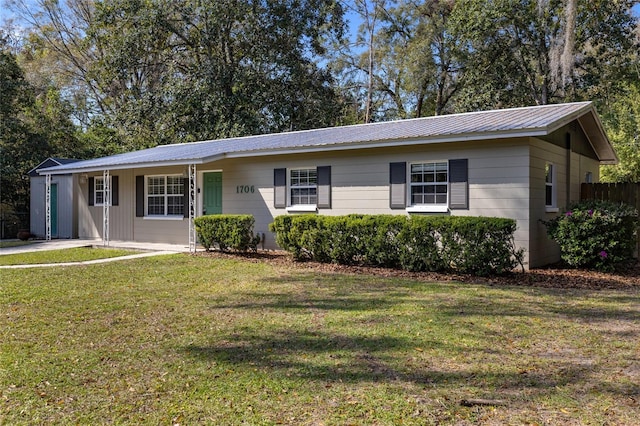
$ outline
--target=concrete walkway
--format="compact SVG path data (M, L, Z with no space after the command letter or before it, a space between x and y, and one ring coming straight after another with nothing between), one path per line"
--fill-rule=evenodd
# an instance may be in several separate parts
M177 253L185 252L189 252L189 245L178 245L154 243L145 243L125 241L110 241L109 246L104 246L102 240L68 239L64 240L39 241L24 245L12 247L6 247L0 248L0 255L16 254L21 253L84 247L90 247L103 248L101 247L135 250L144 252L137 254L86 261L62 263L17 265L10 265L0 266L0 268L10 269L31 268L57 266L65 266L97 264L122 260Z

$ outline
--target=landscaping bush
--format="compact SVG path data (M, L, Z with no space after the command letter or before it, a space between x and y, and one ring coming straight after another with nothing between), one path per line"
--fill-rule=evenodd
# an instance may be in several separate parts
M492 274L502 274L512 270L523 262L523 250L516 250L513 235L516 229L516 224L514 220L504 218L450 217L440 227L442 250L441 254L444 264L450 269L481 276Z
M253 215L208 215L195 218L194 221L198 238L207 251L217 244L221 251L227 251L231 249L239 251L255 250L259 241L259 237L253 235L253 229L255 221Z
M633 207L625 204L606 201L596 201L592 200L576 203L557 217L544 223L547 228L548 236L559 244L563 261L571 267L581 267L605 271L613 270L617 264L633 258L639 224L638 213Z
M292 253L296 260L312 260L349 265L356 264L404 269L411 271L437 271L448 270L479 275L500 274L507 272L522 263L523 251L515 249L513 236L516 226L515 221L508 219L476 217L374 215L323 216L313 215L277 216L269 228L276 233L276 243L282 248Z
M398 252L400 267L405 270L414 271L439 271L447 269L442 257L442 247L440 243L440 231L449 217L415 216L409 219L403 216L398 216L404 220L404 225L398 236L399 243L398 248Z

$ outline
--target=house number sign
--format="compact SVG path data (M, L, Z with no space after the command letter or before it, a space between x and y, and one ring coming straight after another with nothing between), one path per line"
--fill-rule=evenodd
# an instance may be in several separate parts
M241 194L255 193L255 186L253 185L238 185L236 188L236 193Z

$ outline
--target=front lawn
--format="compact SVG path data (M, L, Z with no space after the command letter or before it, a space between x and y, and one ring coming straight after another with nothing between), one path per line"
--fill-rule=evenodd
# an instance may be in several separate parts
M0 424L308 424L318 425L373 424L635 424L640 415L640 294L637 287L622 290L577 290L427 282L416 279L313 271L288 265L179 254L96 265L0 271ZM461 400L494 400L495 405L462 405Z
M48 250L2 255L0 255L0 265L16 265L39 264L78 262L124 256L139 253L138 251L110 248L79 247L57 250Z

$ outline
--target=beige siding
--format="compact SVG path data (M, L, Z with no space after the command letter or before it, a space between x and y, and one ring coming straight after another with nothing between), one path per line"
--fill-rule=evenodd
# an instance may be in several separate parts
M429 161L462 158L469 159L470 210L454 210L450 214L461 215L479 215L517 219L516 242L520 246L528 249L529 209L528 186L528 147L524 141L508 140L494 143L490 142L458 144L454 143L445 145L362 150L358 152L335 152L324 154L294 154L283 156L226 160L197 167L199 172L223 170L223 213L252 213L256 219L256 232L266 232L268 247L275 248L274 237L268 231L268 226L276 215L289 214L286 209L273 208L273 169L280 168L316 167L328 165L332 167L332 209L320 209L318 214L339 215L357 212L368 214L407 214L405 210L392 210L389 205L389 163L399 161ZM238 185L254 186L255 193L237 193Z
M557 247L546 237L544 227L540 221L550 219L556 213L547 213L544 204L544 163L551 160L557 167L558 206L563 207L568 200L566 193L566 150L557 144L536 139L523 138L494 141L471 142L391 148L367 149L352 151L285 155L230 159L197 166L198 186L202 189L203 173L210 171L221 171L223 184L223 214L253 214L256 220L255 231L267 235L266 248L275 248L274 236L267 229L275 216L294 213L274 208L273 190L274 168L311 168L331 165L332 209L319 209L319 214L341 215L355 212L369 214L407 214L405 209L395 210L389 207L389 164L393 162L432 161L464 158L469 160L469 210L452 210L449 214L458 215L505 217L517 220L516 244L526 250L526 263L533 267L558 259ZM111 208L111 239L188 244L188 219L136 218L135 175L151 175L184 174L185 167L161 167L126 171L113 171L111 175L118 175L120 205ZM99 237L102 230L102 207L87 207L87 183L79 184L81 190L78 202L80 237ZM579 184L590 171L597 180L598 163L594 160L574 152L571 156L571 178L570 199L579 198ZM202 192L198 192L198 214L202 213ZM244 192L243 187L254 188Z
M531 221L530 232L532 236L530 249L532 258L531 267L536 267L555 262L560 259L559 247L546 236L546 228L542 222L554 218L570 204L580 200L580 184L585 182L587 172L591 172L595 182L599 179L599 166L598 161L572 151L569 155L565 148L532 137L531 144ZM556 168L557 211L548 211L545 207L545 162L552 162ZM576 138L571 144L585 149L585 141ZM567 161L570 157L570 166L567 171ZM567 187L567 176L569 176L569 187Z
M77 212L74 207L74 177L71 175L51 175L51 185L57 185L57 206L51 206L52 209L57 208L57 235L51 235L55 238L77 238ZM30 232L40 238L46 237L46 176L35 176L30 178ZM52 223L52 233L55 227Z
M111 206L109 210L109 238L112 240L119 240L132 241L136 240L133 227L133 221L135 214L135 185L132 170L116 170L111 172L111 176L118 176L119 184L119 191L118 189L119 202L117 206ZM103 224L103 206L88 206L89 195L88 179L79 179L79 195L77 205L80 217L78 231L81 238L102 238ZM90 174L86 177L102 177L102 173Z

